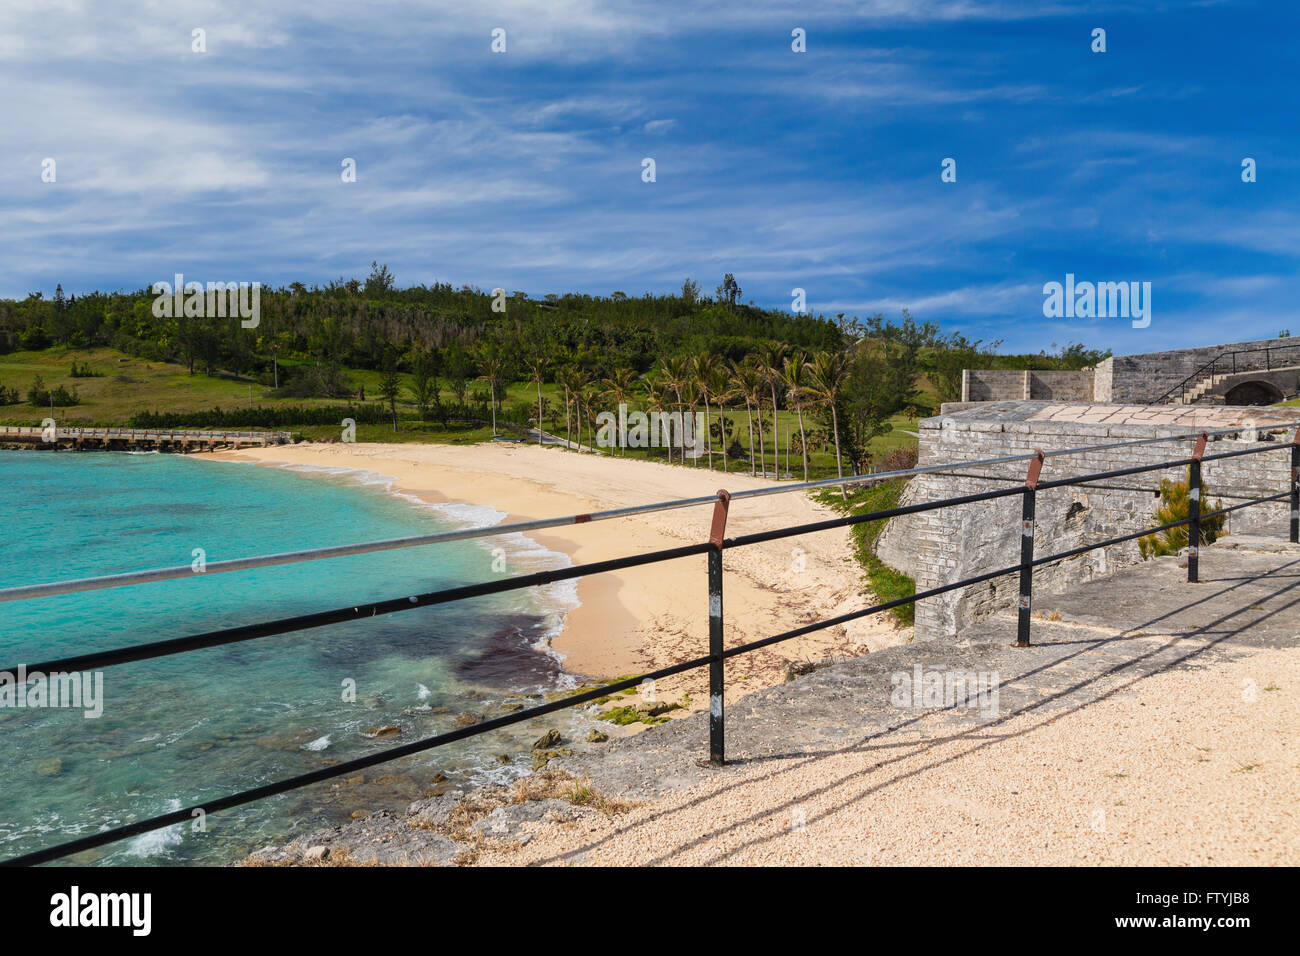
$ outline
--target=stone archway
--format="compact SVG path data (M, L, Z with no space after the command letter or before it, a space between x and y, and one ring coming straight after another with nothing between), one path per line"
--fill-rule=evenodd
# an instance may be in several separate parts
M1278 387L1267 381L1255 380L1240 383L1234 386L1224 394L1224 401L1227 406L1259 406L1277 404L1285 399L1283 392Z

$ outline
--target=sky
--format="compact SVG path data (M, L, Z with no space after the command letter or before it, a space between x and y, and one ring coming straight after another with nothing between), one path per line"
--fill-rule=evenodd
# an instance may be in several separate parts
M182 272L187 280L327 283L386 262L401 286L437 282L547 294L672 293L690 276L709 292L732 272L747 302L790 310L800 288L812 313L914 317L1019 352L1078 342L1122 354L1263 338L1300 326L1298 3L887 0L813 3L555 0L206 2L202 0L7 0L0 8L0 297L140 288ZM1076 281L1151 282L1150 324L1136 329L1129 318L1046 318L1043 285ZM1255 160L1255 182L1243 182L1243 159ZM955 182L942 181L944 159L955 160ZM356 182L344 182L344 159L355 160ZM504 30L504 53L492 50L496 30Z

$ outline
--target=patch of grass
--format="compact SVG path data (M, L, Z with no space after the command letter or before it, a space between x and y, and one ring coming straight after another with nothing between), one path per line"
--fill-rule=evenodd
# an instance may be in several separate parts
M875 547L886 522L871 521L852 526L850 530L854 546L855 557L864 570L868 585L879 602L883 603L915 595L915 582L910 577L888 566L876 555ZM847 501L841 497L839 489L830 489L813 495L814 499L845 515L857 515L897 507L906 486L906 480L895 479L850 491ZM890 612L901 625L910 626L914 623L914 604L910 603L893 608Z
M563 798L573 805L591 807L608 817L627 812L640 804L634 802L608 797L593 787L590 778L585 777L573 782L571 790Z

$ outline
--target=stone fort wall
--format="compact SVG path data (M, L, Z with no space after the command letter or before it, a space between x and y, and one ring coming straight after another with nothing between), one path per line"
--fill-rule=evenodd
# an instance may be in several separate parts
M904 495L904 505L1022 485L1028 462L962 468L962 461L1140 439L1236 426L1254 413L1262 430L1271 423L1300 417L1290 409L1240 409L1188 406L1185 411L1109 410L1102 406L1074 405L1076 420L1024 420L1025 415L1044 411L1045 403L1008 402L968 409L920 422L920 465L954 462L954 469L913 477ZM881 560L914 577L918 592L1019 563L1021 495L901 517L890 521L877 547ZM1161 479L1186 480L1186 466L1038 492L1035 553L1042 556L1153 526ZM1210 501L1219 500L1224 506L1289 489L1291 431L1278 435L1259 434L1277 451L1206 463L1202 469ZM916 640L952 640L964 625L1017 604L1018 576L1014 574L917 602ZM1035 611L1050 609L1050 595L1078 582L1110 574L1141 561L1136 539L1037 568L1034 575ZM1191 454L1192 441L1178 441L1097 451L1046 460L1042 480L1136 466ZM1289 505L1283 501L1243 509L1228 516L1227 533L1265 533L1283 538L1288 533ZM1196 409L1196 426L1135 422L1130 419L1146 414L1186 419ZM1230 436L1210 441L1206 454L1248 447L1250 443ZM1100 417L1121 418L1126 424L1102 423Z
M1093 401L1110 403L1145 403L1154 401L1170 388L1174 388L1222 353L1231 351L1266 348L1279 348L1272 364L1300 365L1300 339L1275 338L1187 349L1114 357L1100 362L1096 368ZM1261 356L1239 356L1242 362L1263 361Z
M1093 401L1094 373L1092 369L1074 370L1023 371L1019 370L968 370L963 370L961 402L1027 400Z

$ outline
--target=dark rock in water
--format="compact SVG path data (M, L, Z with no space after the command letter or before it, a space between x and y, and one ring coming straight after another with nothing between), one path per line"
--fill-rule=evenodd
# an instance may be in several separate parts
M454 726L459 728L476 725L482 722L483 718L481 715L467 712L456 715L454 722Z
M499 709L504 712L509 713L517 712L523 709L523 704L515 702L511 702L507 703L504 703L499 706Z
M367 730L363 730L363 735L369 738L382 738L397 735L401 733L401 728L396 725L387 725Z
M609 734L594 729L589 732L587 739L588 742L599 743L607 742L609 739Z
M563 741L561 734L558 730L553 728L546 731L532 746L532 750L544 750L553 749L559 746Z
M510 754L504 753L498 753L496 757L497 762L503 765L508 765L513 762L513 758Z

